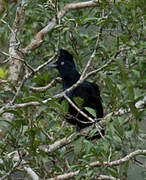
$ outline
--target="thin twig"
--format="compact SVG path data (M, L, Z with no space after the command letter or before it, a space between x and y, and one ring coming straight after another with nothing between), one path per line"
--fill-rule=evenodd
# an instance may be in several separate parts
M57 53L56 53L44 63L39 66L35 69L34 68L34 73L37 73L39 71L51 62L57 55Z
M10 104L14 104L14 103L16 100L23 86L25 81L26 81L26 76L24 76L23 79L20 84L18 88L17 87L17 91L15 95L11 101Z
M12 56L9 54L5 52L0 51L0 53L4 55L10 57L8 58L13 58L22 62L23 62L24 65L33 72L34 72L34 69L23 59L19 57ZM4 62L3 61L3 63L4 63ZM6 62L5 61L5 63L6 63Z
M96 55L97 50L99 45L99 41L101 37L102 33L102 26L100 26L98 35L95 46L94 50L91 56L90 55L90 59L89 59L87 64L84 69L80 77L80 79L83 79L86 74L87 71L90 66L92 61Z
M56 83L61 82L62 82L62 79L59 77L58 77L54 79L47 85L42 87L31 87L33 86L28 87L30 90L40 92L45 91L50 88L56 85Z
M77 107L69 97L65 94L64 93L64 97L69 103L70 104L81 114L89 120L89 122L82 122L86 124L86 123L93 122L94 124L95 120L94 120L82 111L80 110L81 109Z

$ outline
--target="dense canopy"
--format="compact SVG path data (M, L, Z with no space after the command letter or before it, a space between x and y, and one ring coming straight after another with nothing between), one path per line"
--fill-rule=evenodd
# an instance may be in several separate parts
M146 171L145 167L146 161L146 136L145 109L146 104L145 85L145 76L146 40L145 33L146 31L145 0L117 0L119 1L109 0L92 1L66 0L0 0L0 179L36 179L54 180L59 179L108 179L112 180L135 179L141 180L146 178ZM83 129L83 131L76 131L76 127L69 124L65 119L68 109L72 102L68 99L66 95L85 81L91 82L99 86L104 112L104 116L95 126ZM66 49L73 55L77 70L81 75L79 80L66 90L62 90L62 81L56 69L52 69L47 65L58 60L58 52L60 48ZM101 127L105 129L104 135L99 139L92 140L85 138L87 136L92 137ZM92 121L96 119L95 109L89 108L85 109L92 115ZM81 98L75 98L75 103L79 109L83 102ZM60 104L60 98L64 99Z

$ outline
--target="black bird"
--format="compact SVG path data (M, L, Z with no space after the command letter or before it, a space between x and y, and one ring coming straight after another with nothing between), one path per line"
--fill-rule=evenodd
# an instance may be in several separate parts
M83 99L83 103L81 107L80 108L85 114L92 118L94 118L85 108L85 107L89 107L95 110L96 112L96 118L102 118L103 116L103 109L101 101L100 92L98 87L95 83L87 82L89 81L85 81L79 85L67 94L67 95L75 104L74 99L74 97L79 97ZM63 83L63 90L65 90L72 86L74 84L79 80L80 76L79 72L76 69L75 62L74 64L73 56L67 51L63 49L60 49L60 54L58 60L52 64L49 65L52 67L56 67L58 70L62 79ZM78 129L81 129L89 126L93 124L91 121L81 114L70 104L69 105L68 113L66 116L66 120L71 124L76 125ZM61 99L61 100L62 101L64 98ZM82 123L85 122L87 123Z

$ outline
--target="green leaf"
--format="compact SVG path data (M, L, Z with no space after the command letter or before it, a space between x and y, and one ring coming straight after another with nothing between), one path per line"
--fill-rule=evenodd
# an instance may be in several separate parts
M0 117L0 121L6 121L8 120L2 117Z
M109 144L106 142L104 143L103 144L105 152L109 152Z
M35 96L28 96L30 97L26 97L22 99L24 103L25 102L30 102L37 101L41 103L42 103L41 99Z
M135 102L128 101L130 102L128 102L129 106L129 107L133 115L137 118L139 118L140 114L135 106Z
M63 28L62 32L64 33L70 30L68 29L70 28L66 27L64 28Z
M0 123L2 121L9 124L9 125L13 125L11 124L13 123L8 120L4 118L0 117ZM1 129L6 128L6 126L3 126L1 123Z
M52 121L51 120L47 126L48 127L47 130L51 129L57 122L53 120Z
M7 15L7 12L5 10L4 13L3 12L1 16L0 14L0 20L4 19Z
M4 113L7 113L5 112L13 114L17 116L21 116L22 115L22 111L20 110L5 110Z
M48 107L49 106L43 105L39 107L38 111L39 115L40 113L45 111Z
M119 136L113 136L113 139L120 144L121 144L122 141L121 140Z
M77 106L81 108L84 102L84 100L82 98L78 97L74 97L73 99L77 105Z
M83 146L83 138L82 137L78 139L77 139L74 144L74 153L77 155L81 153Z
M94 135L97 131L98 133L98 129L97 128L93 129L89 134L89 137L95 136Z
M8 70L3 70L5 69L0 68L0 79L6 79L7 73L8 75Z
M128 84L127 90L128 88L129 99L134 100L134 87L129 85Z
M99 19L96 17L88 17L90 18L86 18L84 21L84 23L97 21Z
M64 99L61 103L62 111L64 112L62 112L65 116L68 112L68 107L69 109L68 102L65 100Z
M115 85L113 81L109 78L105 78L106 85L107 85L109 89L113 92L114 95L115 92Z
M96 111L93 109L89 107L85 107L86 110L94 117L96 117Z

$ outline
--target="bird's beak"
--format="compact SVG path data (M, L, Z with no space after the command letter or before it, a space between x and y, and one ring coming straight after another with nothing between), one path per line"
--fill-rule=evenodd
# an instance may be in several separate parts
M58 66L57 61L49 64L47 65L50 67L57 67Z

